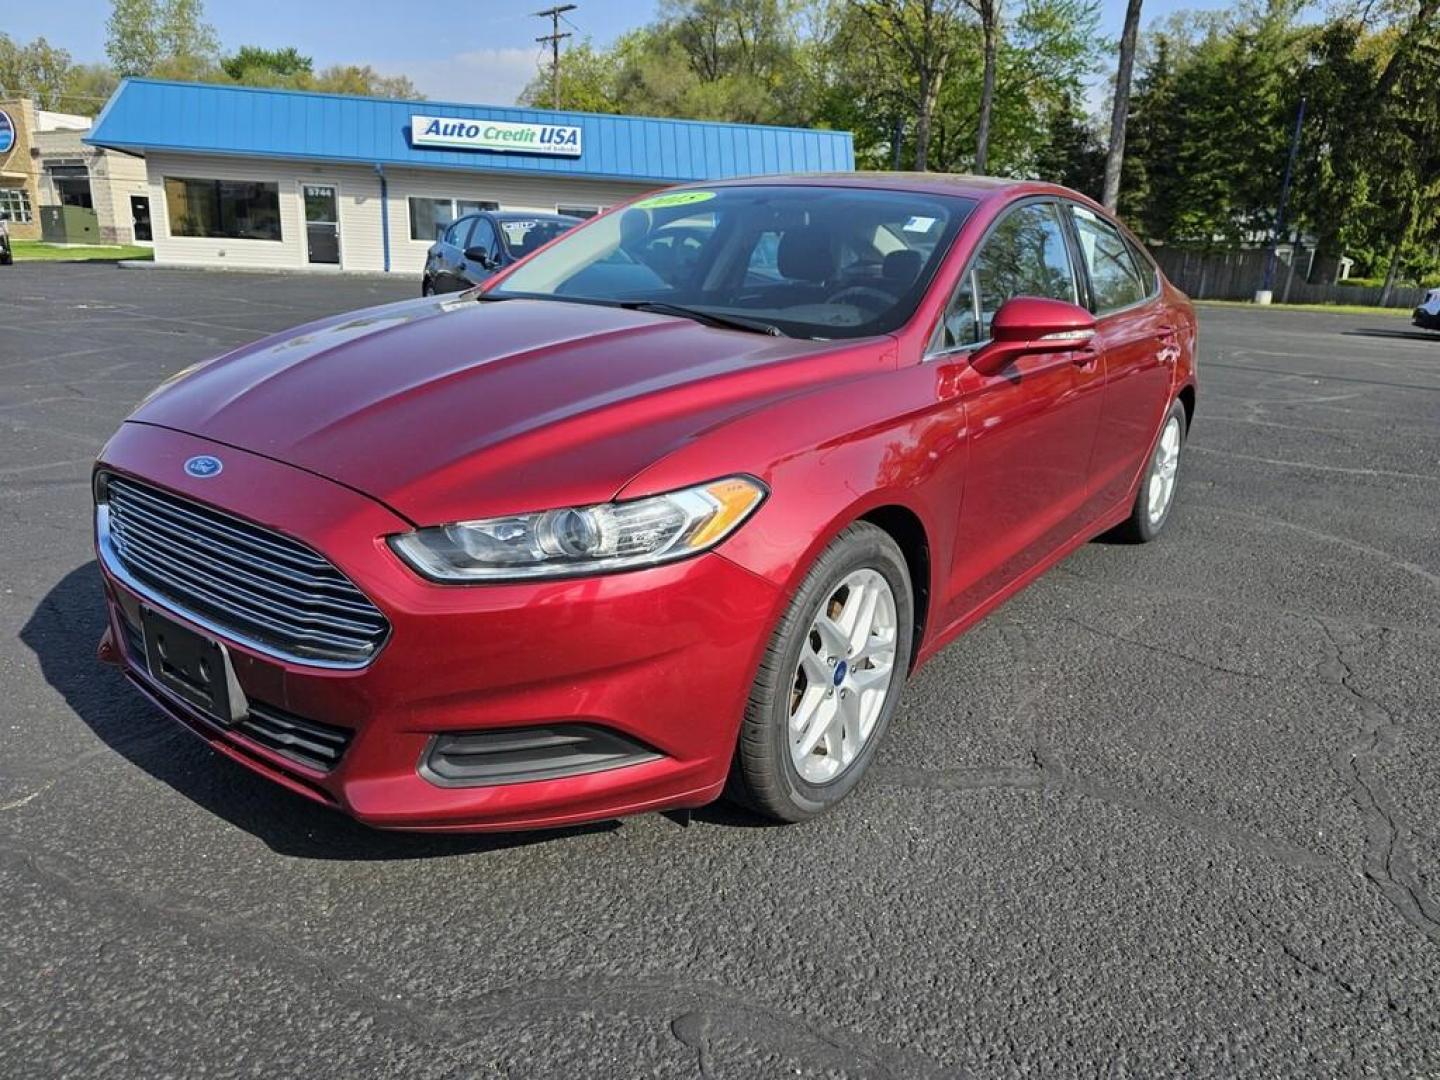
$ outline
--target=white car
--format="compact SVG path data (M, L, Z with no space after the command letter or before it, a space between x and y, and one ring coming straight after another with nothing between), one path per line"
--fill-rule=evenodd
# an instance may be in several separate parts
M1421 305L1413 310L1413 324L1419 328L1440 330L1440 288L1430 289Z

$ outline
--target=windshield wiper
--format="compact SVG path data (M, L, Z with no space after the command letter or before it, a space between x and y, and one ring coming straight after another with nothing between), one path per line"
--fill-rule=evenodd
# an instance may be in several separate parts
M689 318L706 325L780 337L786 335L777 326L760 320L708 311L660 301L636 301L632 302L621 302L617 306L631 310Z

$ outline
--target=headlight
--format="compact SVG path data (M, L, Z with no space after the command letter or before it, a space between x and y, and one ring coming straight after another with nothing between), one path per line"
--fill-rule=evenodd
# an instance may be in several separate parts
M445 583L528 579L598 573L653 565L685 557L712 547L731 533L763 501L768 489L749 477L729 477L671 493L629 501L454 523L390 537L389 542L398 555L423 576Z

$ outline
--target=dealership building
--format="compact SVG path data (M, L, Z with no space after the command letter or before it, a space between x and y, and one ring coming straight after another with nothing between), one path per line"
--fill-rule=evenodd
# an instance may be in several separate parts
M416 101L402 101L280 90L134 79L123 82L83 140L93 148L142 156L155 257L157 264L420 273L427 248L449 221L468 212L488 208L587 215L656 188L689 181L789 172L847 171L853 168L853 138L846 132Z

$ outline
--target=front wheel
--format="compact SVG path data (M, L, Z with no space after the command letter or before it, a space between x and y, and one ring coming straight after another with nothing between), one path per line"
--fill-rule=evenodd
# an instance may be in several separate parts
M1153 541L1163 529L1173 505L1179 478L1179 468L1186 435L1186 416L1183 404L1178 400L1173 402L1152 452L1130 516L1116 531L1120 538L1139 543Z
M788 608L763 657L748 701L732 768L730 796L763 816L792 823L816 816L844 797L858 782L869 765L896 708L908 673L914 630L914 595L903 553L887 532L861 521L847 528L818 558Z

